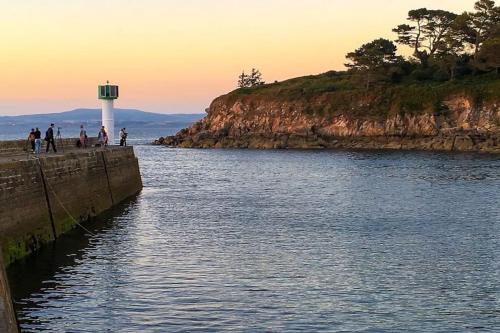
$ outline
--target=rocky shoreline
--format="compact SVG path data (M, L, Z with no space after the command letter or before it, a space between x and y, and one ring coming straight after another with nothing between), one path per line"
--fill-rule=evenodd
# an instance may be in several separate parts
M284 99L273 96L239 95L231 93L214 100L207 111L207 117L172 136L159 138L154 144L186 148L241 148L264 149L385 149L443 151L471 151L493 153L500 153L500 102L496 99L480 102L466 93L450 95L443 99L437 107L410 112L398 110L396 102L391 102L394 106L385 111L371 112L376 97L361 100L351 99L349 103L339 106L330 100L328 94L320 94L308 99Z
M202 133L192 136L180 133L175 136L157 139L153 144L185 148L201 148L205 149L212 148L269 149L377 149L400 150L445 151L479 152L490 153L500 153L500 138L495 134L463 133L458 134L418 137L385 136L365 137L326 137L317 135L277 134L250 134L234 137L220 135L213 135L209 133Z

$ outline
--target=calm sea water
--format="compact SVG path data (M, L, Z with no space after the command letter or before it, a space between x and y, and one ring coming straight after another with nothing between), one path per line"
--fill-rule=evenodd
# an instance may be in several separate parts
M500 157L482 155L399 152L205 150L186 150L136 145L145 187L141 194L89 226L96 235L83 235L80 229L62 238L52 247L47 247L37 256L15 265L9 271L23 332L495 332L500 329Z
M158 124L152 123L123 123L115 128L116 143L119 143L118 134L121 127L126 127L129 134L128 141L131 144L140 144L149 143L161 136L172 135L181 129L189 126L191 123L173 122L171 123L162 123ZM25 124L10 125L0 124L0 140L8 140L27 139L31 127ZM63 124L60 128L60 133L62 138L75 138L79 137L80 129L80 124ZM97 137L101 125L97 123L86 124L86 129L89 136ZM47 127L40 127L43 136L44 135Z

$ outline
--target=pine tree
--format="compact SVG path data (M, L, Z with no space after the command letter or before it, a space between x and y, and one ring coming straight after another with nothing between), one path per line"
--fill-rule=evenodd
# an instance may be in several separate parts
M250 87L249 77L243 70L242 73L239 77L238 82L238 88L245 88Z
M260 71L254 68L252 68L251 74L249 79L251 87L259 86L264 84L264 82L262 78L262 75Z
M393 42L386 39L381 38L365 44L353 52L347 53L346 58L352 62L344 65L349 68L354 72L362 74L365 81L366 88L369 89L374 77L379 76L383 72L387 72L388 67L398 62L401 58L396 55L397 47Z
M483 43L490 38L495 33L500 21L500 7L495 6L495 2L491 0L481 0L476 2L474 7L476 11L472 13L464 13L461 18L462 28L465 33L469 35L469 40L474 50L474 59L477 60L477 57L481 50Z
M408 20L416 25L402 24L396 27L393 31L398 34L397 43L410 46L414 51L413 56L420 60L421 64L426 66L428 59L438 51L438 48L457 17L454 13L443 10L430 10L426 8L411 10L408 15Z
M238 87L241 88L248 88L257 86L265 84L265 83L262 78L262 75L260 71L254 68L252 68L251 74L247 75L243 70L242 74L238 77Z

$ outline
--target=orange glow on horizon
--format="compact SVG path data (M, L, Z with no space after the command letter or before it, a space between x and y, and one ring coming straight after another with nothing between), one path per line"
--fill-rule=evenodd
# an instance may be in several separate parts
M175 113L202 113L212 99L235 88L237 77L242 69L259 68L268 82L344 68L345 54L364 43L379 37L394 38L391 29L404 20L409 9L422 7L439 8L461 12L472 8L474 0L394 0L384 1L360 0L347 2L343 0L256 0L249 2L226 0L129 0L99 0L45 1L27 0L20 2L0 0L4 2L0 14L0 32L2 39L0 46L0 115L48 112L58 112L81 107L99 107L96 95L96 87L107 80L120 85L121 98L117 102L117 107L141 109L147 111Z

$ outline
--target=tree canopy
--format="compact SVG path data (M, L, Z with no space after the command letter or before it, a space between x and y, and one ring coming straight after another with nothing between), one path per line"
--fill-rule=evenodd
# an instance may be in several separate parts
M366 72L365 81L367 88L369 88L373 75L382 70L385 70L389 66L396 63L399 58L396 54L397 46L392 41L381 38L365 44L353 52L348 53L346 58L352 62L346 64L346 67L359 72Z
M353 62L346 64L347 67L357 69L366 69L371 70L379 68L385 65L394 63L397 59L396 53L397 47L392 41L381 38L365 44L353 52L347 54L346 58Z
M414 53L413 55L417 58L425 65L429 57L435 54L446 35L458 15L444 10L429 10L425 8L415 10L411 10L408 15L408 20L415 25L406 24L402 24L392 30L398 34L396 42L412 47Z
M347 53L346 57L350 62L345 66L354 74L363 74L367 81L368 89L373 78L378 76L387 78L397 76L409 76L419 80L452 80L464 75L479 75L483 73L494 71L498 74L500 51L500 9L493 0L480 0L475 3L473 12L465 12L460 15L446 10L422 8L410 10L406 22L399 25L393 29L397 36L394 42L389 40L381 38L363 45L354 51ZM393 42L412 49L412 56L406 59L397 55L397 47Z

